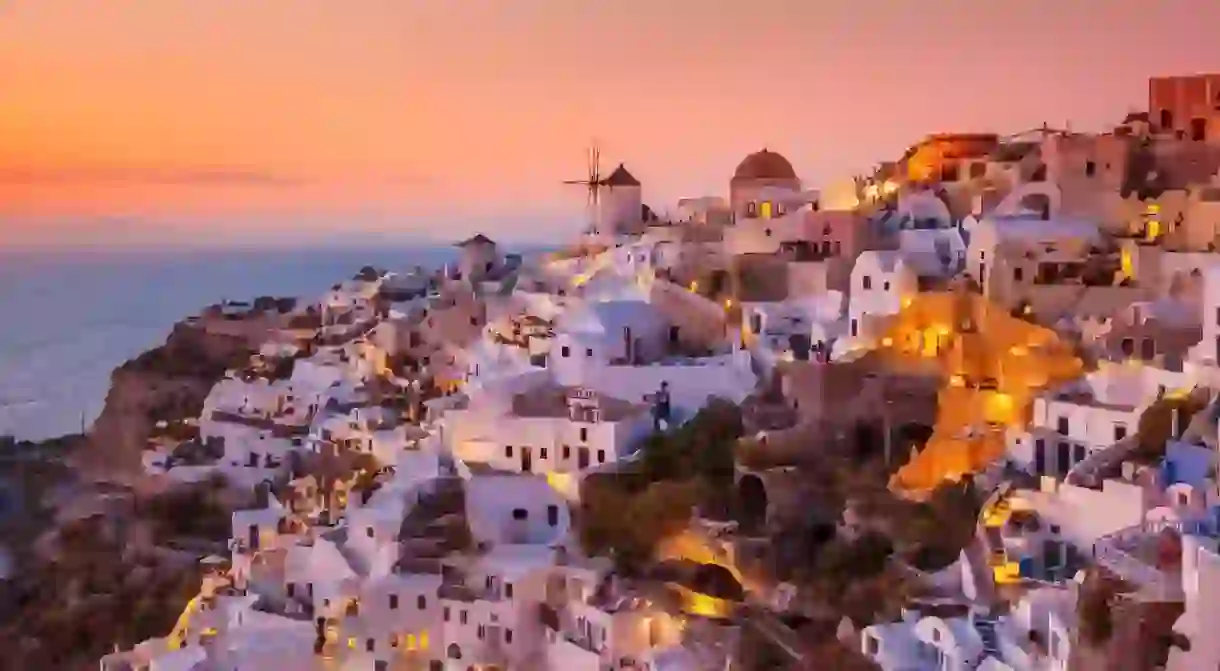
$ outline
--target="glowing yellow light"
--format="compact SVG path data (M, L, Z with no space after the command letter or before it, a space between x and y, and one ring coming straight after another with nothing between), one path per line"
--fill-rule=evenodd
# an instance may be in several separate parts
M349 637L347 642L350 649L355 649L356 647L356 638L354 637Z
M732 299L726 299L724 302L724 306L726 310L732 308L733 304L733 303Z
M215 627L206 627L202 632L202 636L214 636L218 633Z
M692 281L689 286L689 291L693 292L697 291L698 287L698 285L697 281Z
M423 651L427 650L429 646L429 637L427 631L422 631L419 635L419 649Z
M884 193L891 194L895 192L898 188L898 184L892 181L887 180L883 186Z
M1010 353L1015 356L1024 356L1028 354L1028 350L1026 347L1019 345L1015 345L1010 348Z
M414 634L408 634L406 637L406 646L407 650L412 651L416 650L417 645L416 638Z
M1134 277L1133 265L1133 261L1130 249L1128 248L1122 249L1120 258L1121 272L1124 277L1130 278Z
M1024 314L1028 315L1032 313L1032 306L1028 303L1023 306L1023 314Z
M961 375L955 375L950 376L949 381L950 385L956 387L965 387L965 378Z
M881 342L882 346L889 347L893 346L893 339L889 337L884 337Z
M933 329L935 333L939 336L947 336L951 333L951 329L946 325L942 324L938 324Z
M1147 240L1152 241L1156 240L1160 235L1160 223L1158 219L1148 220L1146 229L1147 233Z
M901 304L903 308L908 308L912 305L912 300L909 296L902 299Z

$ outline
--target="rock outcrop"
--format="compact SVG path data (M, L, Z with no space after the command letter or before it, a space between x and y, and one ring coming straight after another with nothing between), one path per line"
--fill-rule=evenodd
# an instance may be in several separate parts
M157 421L197 417L212 386L231 368L243 365L258 346L260 338L211 329L207 320L194 319L176 324L164 344L120 365L111 375L111 385L102 411L89 433L89 447L78 453L78 464L85 470L96 474L133 475L139 472L142 452Z

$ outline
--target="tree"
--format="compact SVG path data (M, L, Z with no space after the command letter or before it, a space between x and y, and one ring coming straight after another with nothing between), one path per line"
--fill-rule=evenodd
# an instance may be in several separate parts
M1148 458L1156 458L1164 455L1165 445L1168 440L1179 437L1189 425L1195 413L1205 408L1208 401L1202 395L1193 393L1184 396L1164 397L1157 400L1141 414L1137 424L1138 453Z
M650 560L657 543L663 538L684 529L688 524L693 507L699 499L701 492L700 484L692 481L683 482L664 481L652 483L639 493L613 487L590 488L585 494L580 514L580 530L582 543L587 554L611 554L622 569L630 570L637 569Z
M734 447L744 431L740 407L725 399L713 398L690 420L672 432L655 434L646 439L641 449L643 470L650 481L696 477L703 478L711 487L731 485L734 468Z
M1117 592L1114 583L1094 573L1090 575L1082 587L1077 607L1080 624L1080 635L1085 642L1095 646L1102 644L1109 640L1113 632L1113 605Z

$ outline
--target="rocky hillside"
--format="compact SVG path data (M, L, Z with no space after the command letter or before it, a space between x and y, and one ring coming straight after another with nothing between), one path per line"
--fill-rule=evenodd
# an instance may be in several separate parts
M140 456L157 421L197 417L209 391L228 369L244 364L257 344L238 335L218 333L209 329L206 322L177 323L163 345L145 352L114 370L103 410L90 431L88 449L78 452L78 465L93 473L136 474L140 468Z

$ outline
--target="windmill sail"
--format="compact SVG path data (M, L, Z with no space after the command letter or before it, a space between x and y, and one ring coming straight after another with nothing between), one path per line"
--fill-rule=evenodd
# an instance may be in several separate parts
M599 206L600 188L604 181L600 169L600 147L595 140L587 149L587 178L577 180L565 180L563 184L572 185L582 185L586 187L588 192L588 199L587 206L590 211L590 223L588 231L594 234L599 233Z

